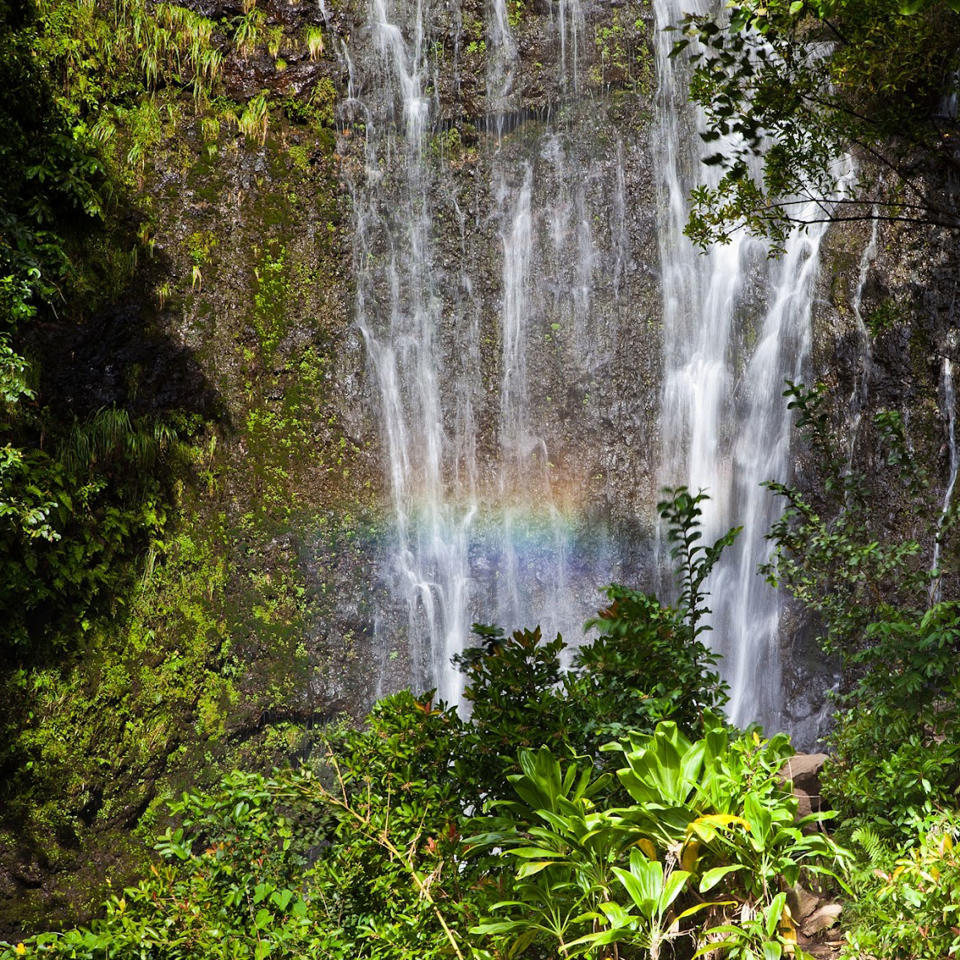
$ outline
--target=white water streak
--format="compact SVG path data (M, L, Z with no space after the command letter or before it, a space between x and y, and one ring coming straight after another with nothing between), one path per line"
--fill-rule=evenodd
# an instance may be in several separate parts
M942 363L942 384L945 410L947 418L947 432L949 455L949 475L937 527L931 569L935 577L931 583L929 597L931 605L939 602L942 594L942 577L939 569L942 541L943 526L950 512L953 495L960 469L960 451L958 451L956 436L956 395L953 374L953 362L944 356Z
M851 473L863 414L868 398L868 392L873 360L871 345L871 338L862 314L862 302L870 268L877 255L878 228L879 224L878 211L874 208L874 219L872 224L870 240L862 252L859 267L857 286L851 302L851 307L857 326L859 345L858 367L854 374L852 391L848 401L847 430L847 476Z
M761 483L789 478L791 417L782 396L785 378L800 380L809 351L811 315L819 247L827 226L819 223L791 235L779 260L770 261L768 245L738 232L729 243L700 254L682 234L688 215L687 197L694 183L706 177L714 187L720 174L700 165L702 113L686 105L686 70L682 57L669 58L674 35L663 29L677 24L685 12L707 13L707 5L686 0L655 0L659 81L657 146L661 196L661 256L664 303L664 373L662 419L664 484L707 490L711 498L704 511L704 539L709 542L734 525L743 525L742 533L711 576L712 642L724 656L721 669L731 688L729 714L738 725L758 720L771 727L778 722L780 708L779 597L757 574L758 565L769 560L771 546L764 538L779 509ZM800 216L818 220L819 208L813 203ZM727 150L733 144L722 141L712 149Z

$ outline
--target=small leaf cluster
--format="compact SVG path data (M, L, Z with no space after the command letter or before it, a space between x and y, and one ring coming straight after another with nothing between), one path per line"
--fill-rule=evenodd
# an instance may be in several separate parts
M776 250L798 224L875 218L956 228L960 222L948 185L956 160L953 123L942 111L943 99L955 92L960 30L960 5L951 0L746 0L734 6L726 19L697 13L684 18L674 52L692 63L690 97L703 111L707 127L701 135L711 150L702 161L719 172L692 192L693 208L687 232L698 245L726 242L740 229L773 239ZM859 167L842 185L838 159L853 151Z

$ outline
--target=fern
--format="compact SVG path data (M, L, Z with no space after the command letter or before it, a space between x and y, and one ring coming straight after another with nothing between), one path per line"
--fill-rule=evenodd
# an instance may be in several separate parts
M127 411L115 408L102 408L87 423L76 423L60 449L60 461L71 473L83 473L97 467L114 466L122 463L134 475L151 470L177 441L176 431L161 422L132 422Z
M878 867L882 865L892 857L892 852L871 825L861 825L851 835L851 840L861 846L866 854L870 867Z

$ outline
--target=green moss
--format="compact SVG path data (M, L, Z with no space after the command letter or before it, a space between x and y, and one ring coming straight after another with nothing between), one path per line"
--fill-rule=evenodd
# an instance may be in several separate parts
M886 298L865 316L865 323L872 337L876 338L905 323L908 319L904 312L903 308L890 298Z
M290 286L285 247L278 241L270 241L260 254L254 273L256 280L253 309L253 325L256 330L265 362L269 363L286 328L286 311L290 298Z
M105 618L90 617L57 661L24 664L0 675L7 701L16 707L2 719L10 775L0 798L0 868L41 856L44 886L0 905L0 920L44 928L81 915L102 897L104 872L121 884L137 866L127 841L138 828L152 832L164 816L159 800L190 784L210 781L224 765L269 767L303 751L315 704L303 696L317 677L334 671L318 638L335 621L337 580L346 568L362 568L381 529L372 483L363 470L363 443L347 438L335 413L334 356L347 318L341 225L347 211L333 154L336 87L323 77L307 101L270 102L266 143L252 130L245 140L234 134L245 107L215 96L196 104L180 80L169 75L151 91L143 76L127 77L121 99L105 109L106 86L96 86L85 108L90 126L100 116L103 154L132 205L113 235L82 239L84 300L72 299L66 308L80 320L117 301L140 306L156 332L193 346L199 373L217 388L218 422L205 423L172 475L168 520L125 565L123 585ZM144 363L124 371L131 395L143 394L151 373ZM263 159L252 190L245 184L257 152ZM53 63L64 70L68 28ZM70 20L65 0L43 0ZM342 629L354 647L363 630ZM85 82L108 83L90 67Z
M305 173L309 172L310 166L308 150L304 146L297 144L292 144L287 149L287 153L295 168L301 172Z

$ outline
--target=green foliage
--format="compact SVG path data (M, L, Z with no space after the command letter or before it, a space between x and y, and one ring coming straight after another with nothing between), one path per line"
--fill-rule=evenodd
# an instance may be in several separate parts
M133 422L125 411L107 408L86 422L77 422L53 452L8 446L0 463L0 558L5 574L0 594L4 631L0 644L19 646L24 656L29 643L47 639L63 645L73 628L95 613L101 600L108 602L129 575L122 561L162 531L164 519L162 476L157 467L176 447L176 431L156 421Z
M708 547L700 543L702 536L699 522L702 515L700 503L709 498L702 490L694 496L684 486L666 492L670 498L657 504L660 515L668 523L667 540L671 547L671 556L675 562L680 589L679 607L691 632L691 639L695 640L706 628L699 623L709 611L705 608L703 586L724 549L733 543L741 528L733 528Z
M258 141L261 145L265 142L269 123L269 113L266 92L262 92L247 103L238 121L239 130L245 137Z
M70 233L98 219L103 209L104 169L96 155L72 136L69 122L58 102L35 50L39 46L38 29L32 5L0 5L0 123L5 131L0 147L0 164L5 174L0 189L0 334L7 336L15 332L20 323L32 319L43 304L62 300L77 270L69 255Z
M390 960L491 959L496 957L607 956L615 944L624 956L659 956L664 945L683 938L692 950L700 941L693 918L700 914L748 941L751 915L764 917L766 943L795 946L794 931L778 888L808 876L830 874L844 853L821 834L804 834L795 797L776 775L792 748L784 736L763 742L755 731L738 738L708 714L702 740L689 740L669 721L604 751L625 761L616 778L581 760L562 762L548 746L520 748L513 774L497 782L469 760L474 738L484 736L483 719L461 720L453 711L403 692L378 703L363 730L330 730L317 766L263 777L232 773L215 792L188 792L170 806L175 823L164 831L155 848L161 860L147 879L109 899L104 917L87 928L39 935L20 945L0 945L2 960L37 954L106 960L106 956L175 957L310 957ZM472 799L485 792L484 812Z
M726 242L741 227L782 242L796 223L879 218L957 227L957 212L949 192L950 172L956 163L955 120L941 115L943 98L955 92L960 30L960 8L954 0L905 3L900 0L744 1L734 8L726 24L708 14L687 16L675 52L686 50L694 64L690 95L705 111L708 127L702 138L714 149L703 161L722 170L718 185L697 187L688 232L696 243ZM859 160L858 183L840 194L834 160L852 148ZM819 200L816 214L803 214L803 206Z
M285 248L274 242L263 254L255 271L257 284L254 296L254 324L265 360L271 360L285 328L285 314L290 297L290 286Z
M726 689L714 668L718 658L694 634L689 622L677 609L662 604L649 595L614 584L604 590L611 604L587 624L600 634L575 653L575 664L580 670L576 679L577 695L589 708L581 721L582 729L596 737L618 736L627 728L649 728L661 719L674 719L688 734L698 729L704 711L723 706L727 699Z
M545 845L559 822L537 812L553 803L554 816L570 818L562 829L580 836L583 856L568 856L572 870L594 870L600 884L626 890L612 867L629 871L629 854L623 852L623 830L617 825L606 837L585 835L577 817L593 815L590 805L628 796L612 777L580 767L575 784L552 756L586 752L602 763L601 738L609 721L578 725L590 713L593 684L579 685L589 666L566 672L560 668L561 639L546 644L538 631L519 631L509 640L497 628L478 628L485 645L462 656L474 712L468 721L427 697L399 694L377 704L364 730L330 730L315 772L283 773L269 780L229 777L220 792L190 794L172 808L176 822L156 847L165 863L148 880L109 901L106 916L88 929L34 939L27 948L90 958L122 953L138 942L147 955L207 957L219 941L225 956L250 955L395 958L490 957L489 951L466 934L510 890L513 859L463 835L472 831L516 836L539 825ZM196 642L183 635L183 654L212 662L208 645L220 648L226 687L176 693L181 670L198 671L200 664L179 662L141 669L136 683L148 700L195 696L211 707L207 727L216 729L217 699L237 699L228 677L236 675L224 626L199 609L195 615ZM617 614L622 631L607 638L625 659L632 642L665 623L662 651L691 637L676 612L658 619L652 599ZM142 720L144 749L166 751L156 716L129 717L124 693L115 721L131 729ZM116 420L103 423L77 450L114 450ZM47 770L54 758L50 743L32 745L21 735L17 746ZM144 656L155 625L146 620L138 637L130 637L131 665ZM170 616L169 603L185 604L184 596L155 597L159 617ZM715 702L716 694L695 690L692 672L684 681L698 703ZM128 690L132 679L116 665L116 690ZM75 696L51 676L49 696ZM644 707L634 713L640 724L652 729L651 715ZM652 626L630 624L653 611ZM510 776L523 802L510 799ZM550 799L558 788L565 795L562 804ZM654 687L661 678L648 674L644 680Z
M183 825L166 830L155 846L163 864L151 868L151 878L108 899L105 918L88 928L40 935L30 942L29 954L93 958L132 955L143 957L196 958L215 956L226 958L317 955L318 941L309 911L309 892L300 884L308 867L311 847L322 840L326 821L304 797L305 776L289 774L269 779L250 774L231 774L216 794L187 793L170 808ZM24 955L24 947L4 950L3 957Z
M960 832L960 822L955 815L939 818L913 837L906 851L885 845L874 833L863 827L852 835L865 854L865 866L856 876L857 898L852 907L853 920L843 955L848 960L866 956L887 960L909 957L913 960L934 960L955 955L960 948L960 865L956 845Z
M134 105L129 73L139 71L148 87L172 82L174 72L190 75L195 85L217 73L207 55L213 23L181 7L134 2L117 5L115 22L107 22L92 3L43 2L0 6L0 117L5 133L0 149L0 320L0 558L4 573L0 607L4 620L0 649L28 659L35 641L67 647L95 613L106 610L129 580L129 563L163 527L170 462L178 432L158 418L134 417L121 407L105 409L81 419L62 414L56 398L40 391L42 357L24 357L29 327L36 322L69 324L102 304L127 280L131 258L117 246L130 242L117 225L119 184L101 150L122 111L135 131L126 160L132 167L142 164L143 148L159 127L158 111L150 98ZM139 121L146 123L142 137L134 129Z
M718 951L725 957L746 960L778 960L785 955L808 956L795 946L794 936L784 936L784 930L793 935L793 926L787 906L787 893L781 892L752 917L743 920L738 924L724 923L710 929L704 933L715 938L694 955L699 956Z
M520 864L505 898L491 907L492 915L472 932L506 940L502 950L513 957L535 943L562 956L606 956L612 943L640 950L654 959L669 940L699 936L685 920L702 911L729 921L711 932L738 935L724 950L734 955L734 945L753 936L749 924L733 923L732 916L763 915L765 940L795 949L796 935L780 887L796 884L802 876L832 874L846 855L823 834L804 834L803 823L827 817L823 813L797 822L797 801L776 775L791 750L786 737L762 742L755 732L734 740L716 719L706 719L704 739L691 742L670 721L659 724L653 732L607 748L622 753L628 764L617 775L631 802L614 805L609 774L594 778L592 767L570 764L565 770L546 747L520 753L521 772L509 778L520 800L495 803L499 815L475 821L488 830L471 839L481 848L502 848ZM724 899L705 901L699 894L709 891Z
M454 658L454 662L466 676L464 699L470 704L472 721L465 746L465 762L472 772L468 780L474 780L479 788L478 800L502 783L507 771L515 769L517 748L560 743L575 734L573 722L576 707L567 694L559 657L565 646L561 636L545 642L539 629L515 631L508 639L499 628L476 624L473 628L483 640L483 646L471 648Z
M801 869L821 870L841 853L826 840L782 825L796 814L796 802L773 775L789 749L783 739L766 744L755 735L732 741L722 727L710 720L705 741L689 742L670 723L619 747L630 764L619 774L634 803L612 807L612 777L573 763L564 768L546 748L519 751L519 772L509 777L518 799L495 801L492 814L467 816L464 772L456 763L466 723L449 711L403 693L378 703L365 731L332 731L320 770L276 773L273 777L231 773L216 792L187 792L169 808L177 825L166 828L155 847L161 861L148 878L109 899L104 917L87 928L41 935L0 952L5 959L32 954L93 958L128 955L183 958L230 957L408 958L542 956L541 947L556 943L565 955L603 956L611 943L644 951L654 958L667 941L695 936L688 919L699 913L723 918L725 908L748 903L770 911L757 879L757 850L778 852L766 865L772 881L793 882ZM769 901L781 910L770 936L790 942L779 894ZM723 899L705 900L696 893L723 884ZM725 806L739 814L721 815L713 803L722 785ZM482 832L463 840L466 823Z
M836 442L823 389L789 385L786 395L798 413L798 423L826 476L819 489L810 493L777 483L769 486L786 500L786 510L770 532L777 549L768 574L773 582L784 586L815 614L822 626L821 646L840 658L846 676L825 791L845 817L865 817L884 833L910 832L915 821L953 804L960 781L960 721L956 664L960 649L960 604L934 601L931 586L941 572L929 570L920 547L921 538L950 537L952 520L941 526L938 514L930 510L930 479L909 450L902 421L895 411L880 411L874 420L883 465L870 476L848 468L846 455ZM883 534L893 518L916 533L913 540ZM895 491L897 518L881 506L883 489Z
M667 525L667 538L678 579L679 593L677 607L666 606L654 597L615 584L604 590L611 603L586 625L597 630L599 635L576 652L577 695L588 707L580 721L581 729L597 737L621 735L625 728L650 729L658 720L673 719L688 734L698 730L704 711L715 710L727 702L726 689L715 669L718 657L703 644L701 637L707 628L701 623L708 612L702 587L723 550L733 542L740 528L732 529L710 546L700 544L701 503L707 498L703 492L694 495L684 487L665 491L670 496L657 506Z

